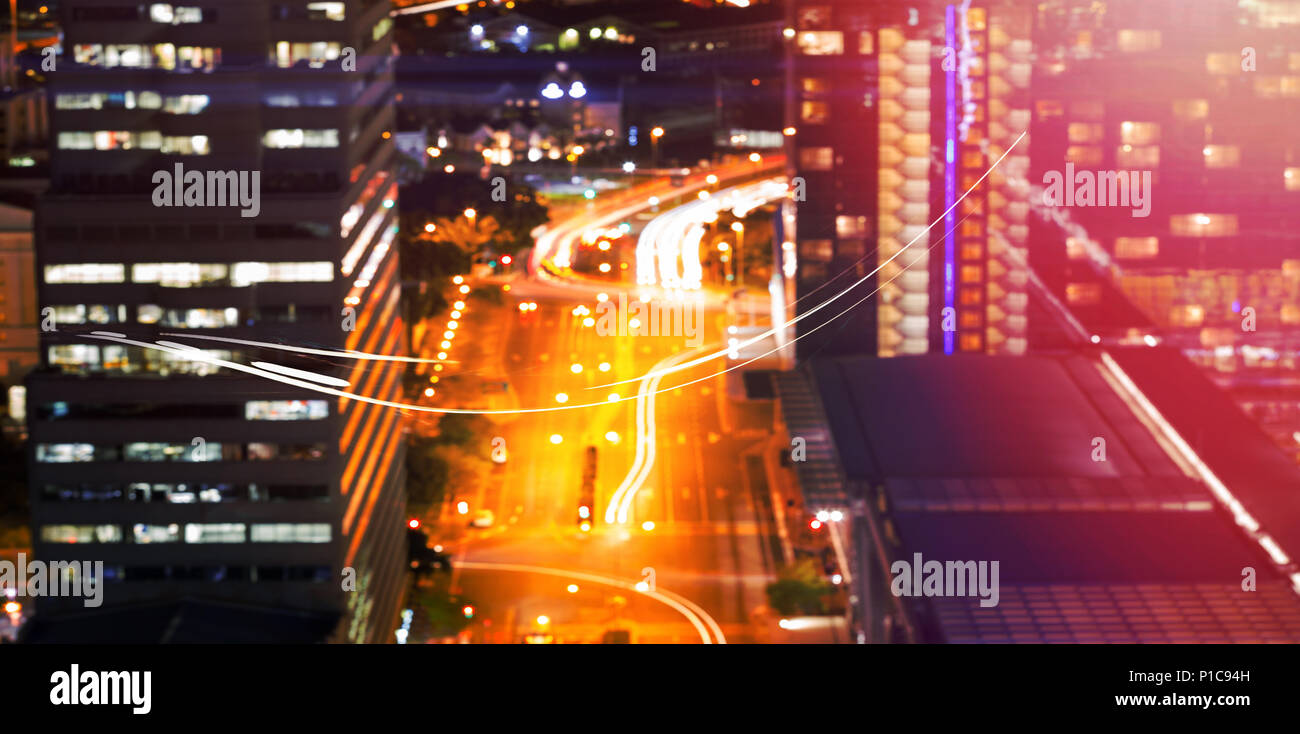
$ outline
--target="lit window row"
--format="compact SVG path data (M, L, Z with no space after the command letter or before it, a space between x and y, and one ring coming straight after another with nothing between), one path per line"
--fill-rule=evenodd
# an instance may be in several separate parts
M232 307L224 308L164 308L151 304L143 304L137 307L137 321L143 324L158 324L174 328L225 328L239 325L238 309Z
M321 107L338 106L339 98L337 92L330 90L284 90L286 91L267 92L263 93L263 104L270 107L292 108L297 107Z
M222 368L208 360L238 361L236 353L226 350L200 350L184 355L166 351L114 344L60 344L49 346L47 350L47 363L53 368L68 374L142 374L207 376L219 372Z
M190 443L146 442L129 442L120 447L116 445L81 443L41 443L36 445L36 459L38 463L143 462L194 462L288 460L314 461L324 458L326 451L326 444L278 444L253 441L244 445L201 441Z
M157 150L163 153L181 155L207 155L210 151L208 135L164 135L159 131L101 131L63 131L58 134L57 145L60 150Z
M153 44L95 44L76 44L73 48L75 64L108 68L120 67L133 68L158 68L170 71L211 71L221 64L221 49L213 47L179 46L169 43Z
M165 287L228 286L239 287L266 282L331 282L334 277L334 263L327 261L277 263L257 262L241 262L230 264L182 263L140 263L131 265L131 283L153 283ZM47 284L95 284L125 282L125 265L119 263L113 264L88 263L48 265L44 269L44 279Z
M323 148L335 148L339 146L339 137L337 129L272 129L265 132L263 142L265 147L273 149Z
M131 526L130 541L137 544L182 542L193 544L224 543L329 543L332 537L331 526L327 523L185 523L183 530L180 523L160 524L139 523ZM52 524L41 526L40 539L48 543L121 543L127 537L121 526L108 524Z
M199 94L163 95L154 91L124 91L116 92L61 93L55 97L55 107L60 110L113 109L146 109L161 110L170 114L196 114L203 111L210 103L209 95Z
M118 502L176 504L250 502L327 502L330 495L328 484L302 485L279 485L196 482L131 482L127 483L86 483L75 485L44 484L41 490L41 500L49 502Z
M246 401L245 406L245 420L271 420L275 421L294 420L318 420L328 418L329 414L328 400L263 400L261 401Z
M281 68L288 68L306 60L311 68L321 68L328 62L338 60L343 45L335 41L298 42L280 41L275 44L271 51L271 61Z

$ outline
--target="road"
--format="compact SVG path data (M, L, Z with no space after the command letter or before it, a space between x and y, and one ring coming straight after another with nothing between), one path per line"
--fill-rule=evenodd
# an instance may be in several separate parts
M484 350L496 356L520 407L599 403L596 407L495 417L509 460L487 485L465 497L472 511L489 508L495 515L494 528L467 530L462 539L446 541L456 560L456 585L482 609L475 640L505 642L542 630L565 642L595 642L609 626L634 628L636 642L751 642L764 640L769 621L754 614L765 602L764 586L774 577L773 528L765 511L766 481L754 456L772 422L759 411L726 409L721 377L656 395L654 417L655 459L629 506L627 523L606 524L603 509L635 463L636 401L606 402L611 392L632 399L637 383L597 389L596 385L637 377L688 348L684 335L644 336L603 335L585 324L579 306L596 309L598 292L614 298L635 285L587 280L570 273L513 281L507 301L493 318L506 322L489 337L499 341ZM582 532L578 512L586 447L598 449L593 529ZM611 212L624 217L630 204L620 202L587 210L551 229L570 240ZM697 343L722 344L725 315L720 303L710 302ZM662 390L717 370L722 363L719 359L666 378ZM635 236L618 240L632 261ZM520 302L536 302L536 310L519 310ZM649 206L642 190L635 197L641 207ZM546 626L535 623L539 614L549 618ZM641 592L628 585L644 582Z

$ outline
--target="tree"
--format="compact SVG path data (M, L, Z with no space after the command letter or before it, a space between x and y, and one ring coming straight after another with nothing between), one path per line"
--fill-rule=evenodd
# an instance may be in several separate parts
M820 574L815 562L811 559L805 559L791 566L784 567L778 575L778 580L766 586L766 590L770 606L780 614L785 615L808 614L823 614L826 610L825 596L833 589Z
M507 241L505 235L496 219L491 215L470 218L462 214L454 217L440 217L434 221L436 228L432 233L422 232L418 235L417 240L451 245L464 254L471 256L480 253L486 246L503 244Z

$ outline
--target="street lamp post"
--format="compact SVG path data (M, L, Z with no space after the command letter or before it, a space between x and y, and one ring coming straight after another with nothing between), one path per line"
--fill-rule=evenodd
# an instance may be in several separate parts
M742 258L743 252L744 225L740 222L733 222L730 227L737 235L737 243L735 256L736 260L735 268L737 284L738 288L743 288L743 272L744 266Z
M656 126L651 131L652 157L652 168L658 169L659 164L658 147L659 139L663 136L665 131L662 127Z

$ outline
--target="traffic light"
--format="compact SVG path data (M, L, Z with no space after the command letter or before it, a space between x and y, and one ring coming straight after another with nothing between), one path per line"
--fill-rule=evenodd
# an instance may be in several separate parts
M474 607L471 605L465 605L462 610L463 614L466 619L472 619L474 615L475 611Z

